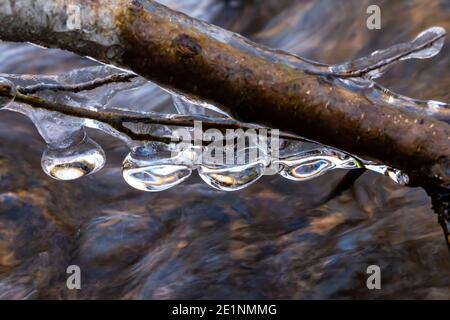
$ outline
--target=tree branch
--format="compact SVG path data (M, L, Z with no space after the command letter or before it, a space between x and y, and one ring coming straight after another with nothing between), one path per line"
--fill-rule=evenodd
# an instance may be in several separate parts
M69 3L80 7L81 13L81 26L67 28L68 17L66 1L60 0L49 0L44 3L31 0L10 1L11 11L0 12L0 38L9 41L28 41L50 47L57 47L93 57L103 62L127 68L164 87L197 99L212 103L242 121L261 124L291 132L309 139L364 157L377 160L408 172L412 185L435 184L450 186L450 126L431 117L404 110L400 106L373 102L359 91L355 91L336 83L333 74L323 74L324 65L313 63L285 52L262 47L232 33L173 11L153 1L145 0L74 0Z
M172 126L181 127L194 127L196 121L201 122L204 129L216 129L224 131L228 129L254 129L258 130L265 129L270 133L271 128L266 128L253 124L240 122L232 119L222 118L214 118L209 116L168 114L163 115L154 113L136 114L129 112L96 110L87 106L83 107L73 106L65 104L52 102L40 97L29 94L45 90L78 92L90 90L109 83L127 81L136 76L129 74L115 74L110 76L83 83L67 85L59 84L41 84L22 87L18 87L15 97L15 102L25 104L30 107L36 109L43 109L48 111L57 112L68 116L97 121L109 126L119 132L126 135L131 139L138 141L156 141L168 144L177 142L175 138L158 136L145 133L136 133L126 127L126 123L138 123L152 125ZM12 92L15 92L5 83L0 83L0 97L4 97L9 99L13 98ZM277 135L281 138L306 142L307 140L292 134L281 132Z

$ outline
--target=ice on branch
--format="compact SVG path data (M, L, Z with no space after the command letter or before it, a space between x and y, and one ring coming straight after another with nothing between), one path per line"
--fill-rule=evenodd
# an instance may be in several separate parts
M168 95L161 95L161 89L139 76L110 66L99 66L74 70L69 73L55 76L15 75L0 74L0 107L26 115L36 126L47 145L42 157L42 168L50 177L61 180L72 180L97 172L105 165L105 154L101 147L86 134L85 127L95 128L124 141L131 150L123 163L123 177L128 184L137 189L151 192L167 190L185 181L196 170L205 183L218 190L233 191L247 187L266 174L278 174L289 180L304 181L317 177L333 169L358 169L363 168L383 174L400 184L408 184L409 177L399 170L380 164L282 132L275 140L262 139L256 135L247 137L244 144L237 143L237 136L222 134L229 130L262 130L272 133L271 129L237 121L215 106L168 90ZM421 114L427 114L448 122L449 105L441 102L416 100L393 93L372 81L384 74L394 63L408 59L425 59L435 55L442 49L445 31L439 26L426 30L409 43L403 43L344 64L329 66L301 59L300 66L309 72L316 73L332 83L363 95L372 102L408 109ZM216 132L201 134L199 145L195 138L197 120ZM171 100L175 114L156 113L158 105ZM177 131L184 127L189 142L178 140ZM119 103L126 95L128 104ZM227 155L226 159L216 155Z
M195 129L188 115L197 115L197 120L222 129L245 128L255 130L258 126L237 122L208 104L195 105L179 96L172 96L174 107L180 115L158 115L135 105L114 105L116 95L129 95L135 90L152 85L141 78L120 73L114 68L103 66L79 69L62 76L28 76L2 75L3 90L9 90L3 102L6 109L22 113L31 119L48 145L42 156L43 171L53 178L61 180L72 180L97 172L105 165L105 154L101 147L86 134L84 127L95 128L124 141L131 149L123 164L123 175L126 182L136 189L153 192L167 190L186 180L196 169L205 183L218 190L229 191L240 190L254 183L271 169L271 174L277 173L290 180L301 181L312 179L332 169L354 169L364 167L363 161L345 153L298 138L286 136L282 140L268 141L250 135L244 144L234 143L234 135L232 143L208 139L207 133L201 137L211 142L200 147L188 142L181 150L175 141L162 142L149 139L134 139L135 135L151 133L155 136L173 137L177 128L186 127L190 136ZM128 131L122 131L114 127L114 116L121 120ZM230 156L232 160L214 156L218 154ZM12 102L19 92L19 101ZM372 165L368 167L376 170L378 166Z

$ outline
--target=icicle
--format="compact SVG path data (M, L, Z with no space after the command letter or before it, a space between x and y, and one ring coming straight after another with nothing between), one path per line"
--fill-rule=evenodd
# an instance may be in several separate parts
M375 51L371 55L341 64L330 66L329 69L331 75L339 77L356 77L361 76L368 79L375 79L380 77L396 62L411 59L425 59L430 58L438 54L443 47L446 33L445 29L438 27L432 27L422 32L412 41L408 43L403 43L395 45L387 49Z
M84 123L84 119L80 119L63 115L56 112L51 112L41 109L33 109L27 106L13 103L9 105L8 109L25 114L32 121L47 144L46 150L43 152L41 163L43 171L51 177L58 180L73 180L99 171L104 165L106 161L106 157L102 148L94 141L88 137L83 127Z
M44 172L54 179L61 180L73 180L97 172L104 166L106 157L102 148L85 134L80 142L72 146L61 149L56 149L49 147L45 150L42 156L41 163Z

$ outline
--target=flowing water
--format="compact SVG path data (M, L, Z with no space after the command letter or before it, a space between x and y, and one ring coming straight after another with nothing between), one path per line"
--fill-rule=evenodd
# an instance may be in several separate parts
M430 202L423 190L401 187L382 175L367 172L348 190L329 201L324 200L344 175L345 171L335 170L304 182L303 171L331 165L321 159L296 166L286 160L281 176L261 176L260 163L245 169L245 175L214 166L202 168L199 176L183 165L162 166L159 160L143 160L120 141L97 131L87 131L102 147L83 134L76 125L65 130L79 137L77 148L83 149L83 159L69 167L58 165L56 158L71 162L70 144L63 151L46 147L38 132L26 117L3 110L0 136L0 298L7 298L276 298L450 298L450 258ZM346 70L345 62L367 55L376 50L414 39L420 31L439 25L450 31L450 1L397 0L391 1L329 0L233 1L211 0L190 1L164 0L163 3L242 34L257 42ZM395 64L378 82L392 91L418 99L450 102L449 83L450 50L447 39L441 54L425 61L410 60ZM93 61L56 50L45 50L26 44L0 43L0 73L52 74L66 72L78 67L95 65ZM115 96L108 104L134 104L147 111L174 113L175 109L170 95L152 85L131 88L126 94ZM82 291L69 291L66 286L66 267L72 264L79 265L82 271ZM382 30L366 29L366 8L371 4L379 4L382 14ZM374 264L381 266L381 290L368 290L366 286L367 267ZM207 185L223 188L224 174L243 184L260 179L245 189L231 193L216 190ZM124 174L129 183L142 190L159 188L157 181L169 179L175 187L158 193L142 192L131 188L122 178L121 162L127 158ZM47 173L61 180L68 180L104 169L75 181L55 181L41 171L40 161ZM429 57L435 52L421 52ZM45 114L38 121L46 122ZM103 97L97 97L101 107Z

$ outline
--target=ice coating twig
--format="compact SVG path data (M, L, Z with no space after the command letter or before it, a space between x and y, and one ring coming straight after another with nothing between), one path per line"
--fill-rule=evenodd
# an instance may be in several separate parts
M199 115L209 115L217 117L222 117L231 118L227 114L221 111L217 108L210 108L209 106L205 106L200 104L196 104L192 102L187 101L180 96L175 95L177 94L172 94L172 100L175 107L179 114L186 115L198 114Z
M329 67L330 75L341 77L362 77L371 79L375 79L383 75L384 72L396 62L409 59L423 59L430 58L439 53L443 46L446 33L445 29L441 27L433 27L421 32L412 42L398 44L383 50L379 50L372 53L368 56L357 59L343 64L333 65Z
M412 121L419 122L418 116L424 116L429 116L446 123L450 123L450 104L433 100L426 100L414 99L394 92L371 80L360 78L332 78L331 81L336 84L349 89L355 92L359 92L363 95L370 101L377 104L410 111L418 117Z
M288 53L260 46L240 36L212 25L173 11L151 0L95 0L91 1L73 0L73 4L82 7L81 17L89 15L92 19L83 19L79 28L72 30L60 30L67 20L67 13L59 1L53 0L44 1L23 0L7 2L12 4L10 12L0 12L0 39L12 41L30 41L44 46L61 48L130 70L163 87L217 106L238 120L282 129L353 154L358 154L408 171L413 185L434 184L450 186L450 158L448 143L450 128L446 123L421 115L421 123L415 123L417 115L388 104L376 104L366 98L363 92L350 90L326 81L322 75L313 72L324 67ZM49 18L56 21L50 27L45 19L38 19L47 13L49 4L54 8ZM27 8L27 19L22 19L23 8ZM401 116L403 122L395 122Z
M438 101L430 100L423 100L415 99L395 93L380 85L375 83L373 87L373 91L367 93L367 97L372 101L376 103L385 103L397 107L409 110L422 115L431 116L446 123L450 123L450 104Z
M105 157L101 147L84 135L83 126L95 128L122 139L134 150L138 140L162 142L168 144L175 141L163 135L150 135L142 125L149 125L193 127L196 121L201 121L204 128L228 129L260 129L271 130L252 124L247 124L228 118L215 118L205 115L205 109L197 110L197 114L185 115L156 114L149 112L126 110L93 110L89 108L55 103L36 96L25 94L26 90L20 90L17 102L26 103L31 107L14 106L9 109L24 113L31 118L49 146L42 156L42 167L47 174L55 179L70 180L99 171L103 166ZM364 163L337 150L328 149L322 146L311 151L302 151L302 145L297 149L280 159L271 159L274 164L282 164L281 175L289 179L300 181L311 179L335 168L356 169L363 167ZM160 191L175 186L189 176L192 170L182 158L180 163L170 163L181 159L176 158L171 160L163 158L159 160L126 161L123 174L126 181L141 190L150 191ZM246 164L220 166L208 164L199 167L199 173L203 180L212 186L221 190L234 191L249 186L263 175L270 160L263 157L254 162ZM109 84L111 76L68 86L57 83L50 86L46 84L32 85L31 88L54 88L56 92L59 88L77 91L90 90L95 87ZM366 168L388 175L397 182L405 185L405 180L398 180L395 171L383 166L368 164ZM174 102L185 108L199 108L174 96ZM3 84L6 93L12 92L15 86L7 79ZM281 134L281 138L306 142L304 139L288 134ZM9 77L18 80L37 79L37 76ZM183 110L183 114L196 111L191 109ZM136 124L140 127L137 131L132 128ZM57 82L58 78L45 79ZM173 181L166 185L161 181ZM116 81L123 81L119 76ZM146 177L143 181L142 176Z
M421 32L412 42L398 44L386 49L373 52L371 55L364 57L342 64L329 66L330 73L321 73L335 78L335 83L343 84L353 90L361 91L370 101L408 110L421 115L431 116L445 122L450 123L450 104L432 100L423 100L415 99L395 93L373 81L372 80L380 77L391 67L397 62L409 59L425 59L430 58L438 54L443 47L446 34L445 28L437 27L433 27Z
M156 125L186 127L193 127L196 121L201 121L204 128L233 129L262 129L263 127L257 125L241 122L227 118L214 118L202 115L183 115L159 114L148 112L133 112L133 110L124 111L119 109L110 111L104 110L94 110L88 106L82 107L53 102L39 97L18 92L16 98L16 102L26 104L34 108L46 110L50 112L57 112L63 115L100 122L128 135L132 139L144 141L158 141L168 143L174 142L169 138L140 133L135 133L126 126L127 123L138 123L152 125ZM301 141L306 141L306 140L294 135L286 133L279 136L291 139L297 139ZM8 92L8 98L10 90L5 87L4 92ZM80 85L85 87L85 82Z
M42 83L25 87L18 87L18 91L24 94L34 94L40 91L67 91L75 93L82 91L88 90L92 90L99 87L110 83L127 82L131 79L137 77L136 75L123 73L121 74L113 74L104 78L96 79L86 82L82 83L70 84L44 84Z

